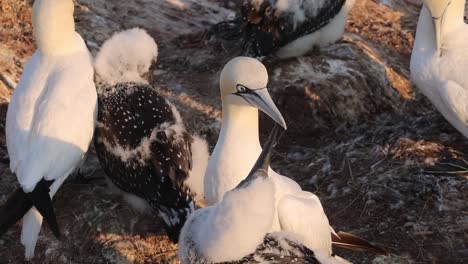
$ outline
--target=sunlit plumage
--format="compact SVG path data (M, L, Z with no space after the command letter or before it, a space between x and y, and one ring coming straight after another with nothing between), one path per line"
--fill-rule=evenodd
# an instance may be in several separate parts
M44 216L57 237L59 232L50 198L54 195L67 177L78 164L87 150L93 134L95 119L97 98L93 77L93 68L91 56L82 38L74 29L73 10L73 1L69 0L58 1L48 0L36 0L33 7L33 26L38 48L26 65L20 81L11 98L6 121L6 135L11 171L15 173L21 186L7 203L6 208L2 208L0 228L2 232L26 213L23 219L21 241L25 247L25 255L27 259L32 258Z
M220 84L223 116L220 134L208 164L205 176L205 196L209 205L214 205L221 202L226 193L236 187L248 174L262 150L259 141L258 108L260 109L285 128L286 124L281 114L267 93L268 74L264 66L257 59L242 57L238 57L228 62L221 73ZM273 207L273 212L268 232L277 232L284 231L296 234L300 242L315 252L316 257L325 263L336 260L332 253L332 236L334 232L329 223L320 201L318 197L311 193L303 191L295 181L279 174L269 168L269 180L274 184Z
M188 219L182 231L179 243L179 257L183 263L233 263L320 263L312 250L301 244L294 234L283 232L269 233L275 209L275 185L269 176L268 170L272 148L280 138L279 127L275 127L271 133L270 137L256 163L247 177L234 189L226 193L220 202L212 206L198 210Z

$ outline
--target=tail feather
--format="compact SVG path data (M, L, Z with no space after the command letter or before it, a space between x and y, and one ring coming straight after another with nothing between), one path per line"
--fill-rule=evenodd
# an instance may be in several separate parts
M49 188L52 182L48 182L42 179L36 186L32 192L27 194L32 203L44 218L47 223L51 229L54 234L59 240L61 236L55 213L53 207L52 201L49 194L50 190Z
M259 177L268 177L268 167L269 169L273 148L276 146L284 131L285 130L278 125L276 123L271 131L268 139L265 143L261 152L256 162L250 172L248 176L238 184L236 188L242 188L248 185L255 179Z
M7 201L5 205L0 208L0 237L12 226L18 221L23 218L23 217L27 212L33 205L25 192L19 187L10 197Z
M368 251L376 254L383 255L388 255L388 252L384 249L380 247L371 244L371 243L364 239L352 234L340 231L336 235L332 233L332 245L343 248L348 249L360 251Z
M21 242L25 248L25 256L26 260L30 260L34 257L35 249L36 244L38 239L42 224L43 219L41 215L34 206L26 214L23 218L23 223L21 237Z

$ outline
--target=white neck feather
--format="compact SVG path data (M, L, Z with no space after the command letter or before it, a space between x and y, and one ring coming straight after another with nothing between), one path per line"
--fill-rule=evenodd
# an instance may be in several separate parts
M228 96L228 98L224 98L222 103L223 111L222 125L219 137L207 167L205 178L205 192L206 198L209 204L213 204L219 202L225 193L237 186L248 174L253 166L261 151L259 140L258 109L245 105L240 105L238 100L244 100L233 96Z
M259 136L258 109L250 106L234 104L230 102L231 98L223 99L222 110L223 115L222 120L222 125L220 133L220 139L223 139L224 144L234 143L235 144L242 143L245 147L256 146L260 147ZM239 98L235 98L238 100L244 100Z
M464 24L464 22L465 0L452 0L451 4L447 7L447 8L443 25L443 31L445 35L449 34L455 30L457 30L460 26Z
M73 15L73 2L70 0L36 0L33 7L33 11L32 15L34 36L35 36L37 45L40 52L45 55L60 55L75 52L80 44L77 40L75 31L75 27Z

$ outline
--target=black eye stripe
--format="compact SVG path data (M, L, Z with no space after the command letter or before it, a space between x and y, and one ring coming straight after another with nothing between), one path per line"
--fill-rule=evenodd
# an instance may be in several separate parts
M263 99L255 92L256 90L251 89L241 84L237 84L236 86L237 90L238 91L233 94L240 97L246 101L249 104L254 107L257 107L251 103L247 98L242 95L244 95L248 94L257 98L261 101L263 102ZM258 90L262 90L267 88L265 87L266 88L256 89ZM241 91L242 90L244 91Z

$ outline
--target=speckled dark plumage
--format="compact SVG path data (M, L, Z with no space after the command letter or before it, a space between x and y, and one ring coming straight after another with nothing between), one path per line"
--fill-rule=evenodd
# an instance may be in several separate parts
M321 264L316 258L314 252L308 248L290 239L278 234L273 233L267 235L264 239L263 243L259 245L254 253L248 255L239 261L223 262L218 264L256 264L260 263L279 264L291 264L295 263L300 264ZM187 245L191 248L191 253L189 263L194 264L206 264L210 263L202 256L197 251L193 241Z
M251 0L246 0L242 6L240 16L241 30L244 34L244 54L256 57L270 55L274 53L289 43L299 38L317 31L327 25L340 11L347 0L330 0L320 10L316 15L309 14L305 14L306 18L304 22L296 26L291 18L294 14L280 12L275 8L274 1L264 0L260 6L256 7ZM308 3L302 2L302 9L306 9L303 5Z
M191 153L190 146L194 139L187 133L170 104L149 85L132 83L122 83L111 87L100 87L99 97L98 118L95 134L95 144L97 155L106 174L119 188L146 200L156 214L164 220L168 234L172 241L177 241L179 233L187 217L194 209L194 204L190 192L183 182L188 178L191 167Z

